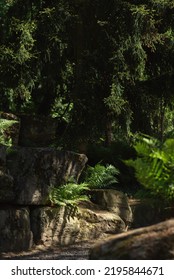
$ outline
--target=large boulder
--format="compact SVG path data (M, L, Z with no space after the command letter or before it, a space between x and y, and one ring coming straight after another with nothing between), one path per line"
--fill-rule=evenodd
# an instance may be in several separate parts
M5 171L6 169L6 147L2 145L0 145L0 170Z
M174 218L161 223L147 227L141 228L117 235L116 235L111 238L106 239L106 241L99 244L95 246L92 250L90 255L90 259L96 259L100 260L104 259L113 260L148 260L152 259L157 260L174 259Z
M149 198L147 199L129 199L129 204L132 210L133 216L133 218L131 226L132 229L148 226L164 221L173 217L174 217L174 206L168 203L167 205L163 200Z
M10 172L14 179L14 187L16 196L15 200L16 204L23 205L44 205L48 203L48 195L50 186L58 186L63 183L65 183L70 177L74 177L77 181L87 161L87 157L83 154L79 154L71 152L65 151L60 151L53 148L32 148L16 147L12 152L8 154L8 168Z
M53 144L62 137L62 135L67 125L67 123L59 120L58 118L54 118L46 116L36 116L21 114L20 116L19 114L21 121L21 126L20 131L19 144L20 146L29 147L47 147Z
M7 174L0 170L0 203L4 203L13 202L15 198L14 188L13 183L13 179L11 175Z
M7 252L11 251L15 252L30 249L33 244L32 232L31 232L30 228L30 224L29 209L27 208L18 208L6 207L6 208L1 206L0 211L0 252Z
M126 229L125 224L121 218L117 215L113 213L95 208L91 204L89 201L90 207L80 207L77 209L65 207L53 207L55 208L47 207L40 207L36 208L31 211L31 227L33 234L34 240L36 243L43 243L46 245L50 245L57 244L66 245L86 240L89 240L101 237L104 235L109 234L122 232Z
M129 226L132 221L132 213L131 209L129 205L127 196L122 192L118 191L114 189L97 189L90 191L90 193L91 201L99 205L104 209L106 209L106 210L116 214L116 215L120 216L127 226Z
M13 180L12 176L9 175L6 166L6 147L4 146L0 146L0 203L6 203L14 201L15 196L14 193Z

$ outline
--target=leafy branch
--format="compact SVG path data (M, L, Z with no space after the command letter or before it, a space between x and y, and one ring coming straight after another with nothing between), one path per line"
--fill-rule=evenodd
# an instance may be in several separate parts
M137 153L137 159L131 159L124 161L127 165L133 167L135 170L135 175L140 184L147 190L148 190L150 195L155 196L159 196L157 197L167 200L165 201L170 201L174 199L174 139L168 139L162 144L156 139L149 136L143 135L139 135L135 143L134 147Z

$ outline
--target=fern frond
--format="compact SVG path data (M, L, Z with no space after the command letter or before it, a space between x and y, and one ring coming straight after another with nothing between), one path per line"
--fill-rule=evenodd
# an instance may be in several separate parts
M148 189L151 194L155 194L167 200L170 199L174 199L174 190L173 186L174 178L174 139L167 139L163 145L159 145L159 141L149 138L145 139L149 141L147 141L142 137L138 138L138 143L135 143L135 147L137 152L137 158L134 160L132 159L124 161L126 165L133 167L135 170L135 175L137 179L141 185Z
M58 205L62 206L69 205L75 205L79 202L83 200L85 200L86 201L90 199L85 195L84 196L83 192L89 190L88 185L85 183L80 184L72 183L68 183L58 187L53 187L53 186L50 188L49 197L50 200L53 205Z
M119 173L118 169L112 165L107 165L106 167L98 163L93 167L89 166L86 172L85 182L91 187L89 188L101 188L108 187L118 182L116 177Z
M12 141L9 137L7 138L6 134L5 136L5 131L9 129L14 123L17 123L17 121L13 120L9 120L0 118L0 144L4 145L11 146L12 142Z

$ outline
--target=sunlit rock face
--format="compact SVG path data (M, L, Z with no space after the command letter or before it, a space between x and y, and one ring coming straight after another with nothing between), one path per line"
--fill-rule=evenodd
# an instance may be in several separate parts
M77 181L87 161L87 157L83 154L79 154L67 151L61 151L51 148L37 148L15 147L9 150L2 146L0 150L0 234L1 238L0 243L0 252L29 250L33 243L33 235L32 230L34 227L31 223L32 218L31 211L33 214L33 207L40 207L45 209L44 205L50 205L48 198L49 189L51 185L58 186L65 182L72 177ZM76 229L76 221L71 219L71 228L69 237L64 235L65 243L69 243L70 236ZM45 226L46 227L57 222L60 223L55 215L49 216L50 220ZM67 218L69 217L63 214L63 225ZM51 213L53 209L48 206L49 210L45 213ZM42 220L40 220L41 224L37 226L42 228Z
M151 226L138 229L117 235L107 239L103 242L95 246L92 250L90 255L90 259L95 259L124 260L157 260L174 259L174 219L173 219L160 223Z
M108 235L122 232L126 230L126 227L124 222L118 215L108 211L102 210L94 205L90 202L86 202L84 207L81 206L76 209L65 207L53 207L55 208L47 207L37 207L31 211L31 226L35 243L43 243L46 245L51 245L56 244L67 245L86 240L98 239L99 238Z
M105 209L110 212L112 212L119 216L125 222L126 226L129 226L132 222L133 217L132 216L132 211L129 205L128 199L126 195L123 192L115 190L116 189L98 189L90 191L91 201L99 205Z
M81 202L78 206L78 208L60 207L36 207L32 209L30 214L31 218L31 226L35 243L42 243L50 245L55 244L67 245L76 242L80 242L86 240L96 239L113 234L120 233L126 231L128 226L131 222L132 218L132 213L128 203L127 197L121 192L115 190L103 189L98 190L94 190L89 193L92 201Z
M46 205L48 202L48 195L50 186L58 186L63 183L65 183L70 177L74 177L77 181L87 161L87 157L83 154L79 154L67 151L59 151L55 149L51 148L26 148L18 147L12 151L12 153L8 155L8 168L10 172L14 179L14 185L16 198L15 199L16 203L22 205Z

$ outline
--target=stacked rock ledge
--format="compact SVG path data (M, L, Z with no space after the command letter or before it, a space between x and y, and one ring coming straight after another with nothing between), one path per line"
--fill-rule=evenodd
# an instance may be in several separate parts
M0 231L1 238L0 247L0 252L16 252L30 249L33 244L44 244L48 246L58 244L66 245L85 240L90 240L110 234L119 233L126 230L128 222L130 222L132 213L126 198L122 193L115 190L107 190L93 191L95 200L99 197L103 197L100 204L100 198L98 201L81 203L77 209L66 207L51 207L48 198L49 189L51 185L55 186L59 186L67 181L70 177L74 177L78 181L80 175L87 161L87 157L83 154L79 154L68 151L62 151L52 148L14 147L8 151L3 145L0 149ZM112 205L109 206L108 202L112 199Z

